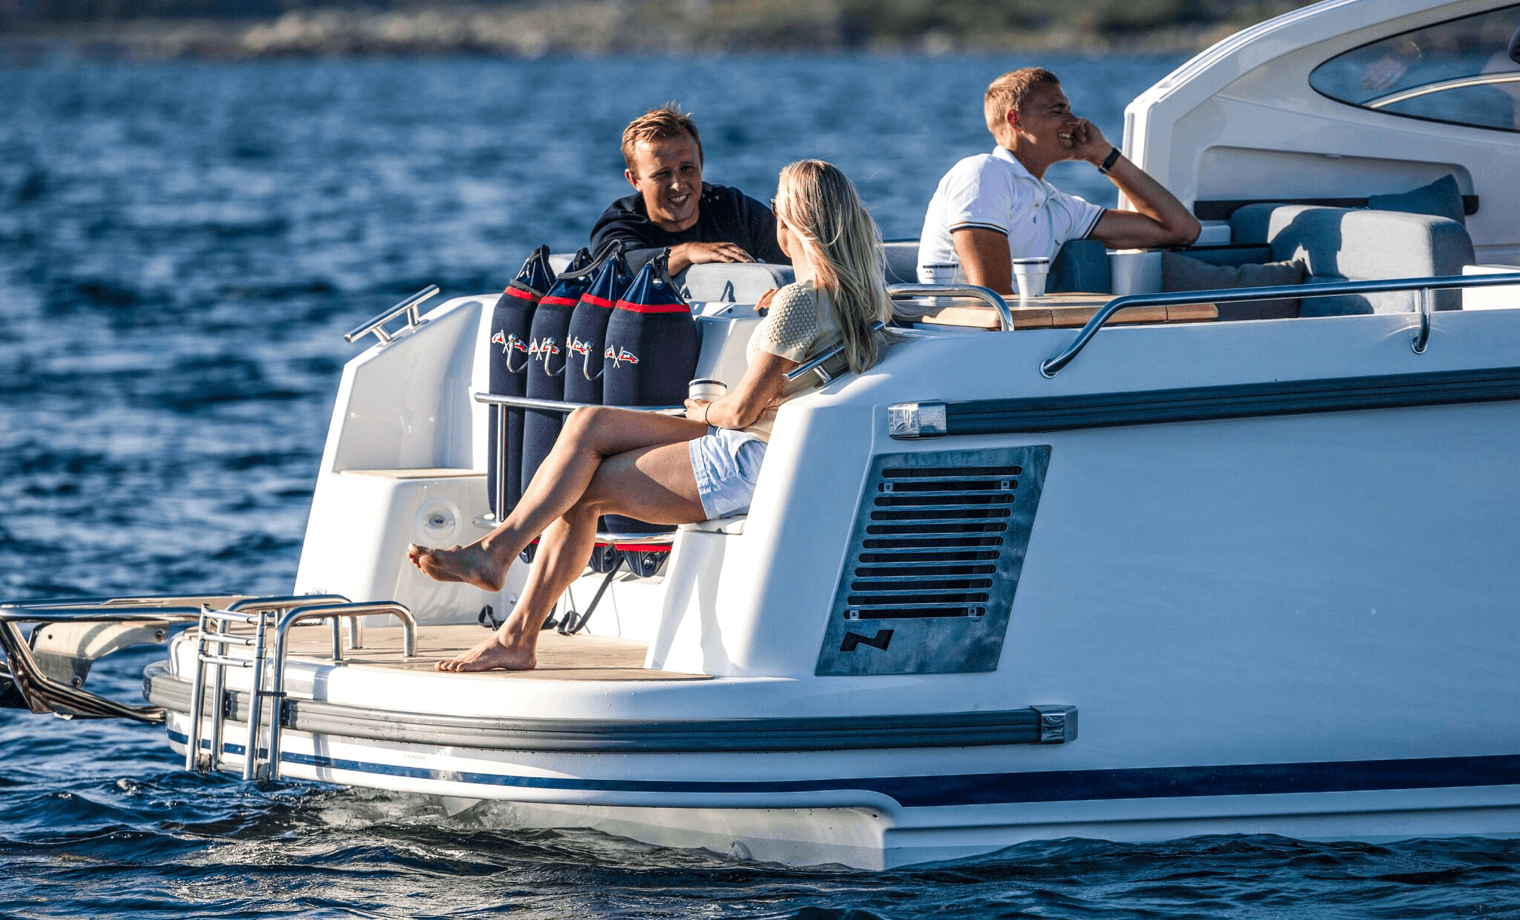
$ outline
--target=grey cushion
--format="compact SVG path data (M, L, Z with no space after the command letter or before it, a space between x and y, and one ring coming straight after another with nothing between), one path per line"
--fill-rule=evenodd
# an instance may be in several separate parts
M1301 261L1294 260L1262 264L1216 265L1176 253L1163 251L1161 255L1162 291L1167 292L1217 290L1302 284L1306 276L1306 265ZM1221 319L1236 320L1281 318L1299 316L1299 301L1295 298L1218 304Z
M1309 281L1368 280L1461 275L1463 266L1474 262L1473 243L1462 225L1449 219L1414 213L1295 205L1251 205L1237 210L1230 220L1236 243L1268 242L1274 261L1304 260L1308 268ZM1407 312L1413 308L1413 296L1404 292L1339 297L1301 305L1300 315L1326 315L1350 312ZM1436 293L1436 309L1460 309L1460 292L1444 291Z
M1448 218L1465 225L1465 211L1460 190L1454 176L1449 174L1425 186L1403 193L1368 196L1369 208L1376 210L1408 212Z

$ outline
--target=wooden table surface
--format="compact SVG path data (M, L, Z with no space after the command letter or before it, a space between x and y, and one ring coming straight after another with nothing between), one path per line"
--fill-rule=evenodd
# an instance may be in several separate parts
M1104 293L1062 292L1025 300L1010 298L1009 303L1015 329L1080 327L1086 324L1098 310L1117 297ZM994 330L999 328L998 315L992 307L964 298L923 298L909 303L928 307L919 322ZM1217 319L1218 311L1214 304L1190 304L1124 308L1110 320L1109 324L1126 324L1205 321Z

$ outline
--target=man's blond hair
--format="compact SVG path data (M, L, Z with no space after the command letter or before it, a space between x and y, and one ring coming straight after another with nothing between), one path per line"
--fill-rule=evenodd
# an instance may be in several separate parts
M987 126L996 139L1001 140L1006 130L1006 114L1011 110L1020 110L1035 87L1042 84L1059 86L1060 82L1056 76L1043 68L1031 67L1007 72L997 78L988 86L984 98L984 110Z
M649 111L631 121L623 132L621 149L628 169L637 175L634 163L634 152L637 144L677 138L688 133L697 146L699 164L703 162L703 151L698 129L690 116L682 111L676 103L670 102Z

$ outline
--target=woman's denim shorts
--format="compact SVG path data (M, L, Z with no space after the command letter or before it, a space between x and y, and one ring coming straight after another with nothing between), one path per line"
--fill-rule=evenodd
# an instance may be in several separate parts
M767 447L766 442L742 431L709 427L706 435L689 442L690 456L702 506L709 520L746 513L749 509L758 475Z

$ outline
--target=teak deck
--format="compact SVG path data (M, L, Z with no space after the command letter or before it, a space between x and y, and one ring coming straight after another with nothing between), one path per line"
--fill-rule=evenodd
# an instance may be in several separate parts
M1098 310L1116 297L1109 294L1070 292L1048 294L1036 299L1009 301L1015 329L1080 327L1086 324ZM1112 324L1129 324L1206 321L1218 319L1218 309L1213 303L1125 308L1108 321ZM995 330L999 328L998 314L989 306L970 304L963 301L955 305L930 306L918 322Z
M567 680L709 680L709 675L645 669L646 644L640 641L583 635L565 636L548 629L541 634L537 652L538 667L530 671L482 671L481 676L504 679ZM462 653L490 635L484 627L468 624L418 626L416 657L402 659L401 627L366 627L361 636L362 649L347 649L347 625L343 627L345 661L351 665L413 671L432 671L437 661ZM330 661L331 629L323 625L297 627L290 636L290 656L319 661Z

